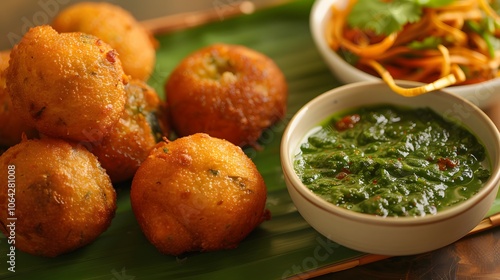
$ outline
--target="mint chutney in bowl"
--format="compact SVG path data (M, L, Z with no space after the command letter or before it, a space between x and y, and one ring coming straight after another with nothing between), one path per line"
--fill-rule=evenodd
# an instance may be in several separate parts
M395 93L383 82L371 81L346 85L329 91L315 98L301 108L291 120L286 129L281 142L281 162L288 191L298 211L311 226L331 240L347 247L364 252L385 255L408 255L430 251L447 245L463 237L483 219L495 199L500 181L500 137L497 129L488 117L472 103L460 97L445 91L437 91L414 97L404 97ZM401 86L416 86L411 82L400 82Z
M474 135L456 123L446 120L429 108L412 108L389 105L376 105L357 108L336 114L319 126L314 128L300 147L300 152L295 156L294 167L302 182L312 191L326 200L340 207L354 211L382 216L421 216L432 214L467 199L476 194L490 175L490 169L483 165L486 159L486 152L484 147Z

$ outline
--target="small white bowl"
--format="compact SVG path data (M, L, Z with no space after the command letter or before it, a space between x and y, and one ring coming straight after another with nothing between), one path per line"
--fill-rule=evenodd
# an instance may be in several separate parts
M415 97L404 97L392 92L386 84L380 81L349 84L329 91L313 99L300 109L290 121L283 135L280 150L281 163L288 191L297 209L304 219L317 231L338 244L363 252L386 255L406 255L427 252L450 244L464 236L483 219L495 199L500 181L500 135L494 124L481 110L470 102L456 95L441 91L437 91ZM303 184L294 170L294 157L309 131L337 112L356 107L375 104L392 104L398 106L421 107L429 107L446 118L462 124L474 133L485 147L491 167L491 176L479 192L470 199L432 215L427 215L420 217L383 217L355 212L334 205L316 195ZM417 83L401 82L400 86L415 86Z
M380 80L380 78L366 73L351 65L330 48L325 38L326 26L332 15L332 5L342 8L346 6L348 0L316 0L310 12L310 28L314 42L321 55L332 72L342 83L350 83L364 81ZM448 91L465 98L481 108L485 108L494 102L500 102L500 94L497 93L500 91L500 78L477 84L460 86L451 86L447 88Z

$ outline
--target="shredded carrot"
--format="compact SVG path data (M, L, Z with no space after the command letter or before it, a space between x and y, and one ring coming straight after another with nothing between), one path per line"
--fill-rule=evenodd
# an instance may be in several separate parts
M494 19L495 19L496 23L499 24L500 24L500 17L491 7L486 1L487 0L479 0L479 4L486 14Z
M351 10L353 3L343 10L337 9L333 6L334 21L332 25L333 27L333 35L336 41L343 47L355 54L359 56L370 57L376 57L380 55L389 49L393 45L397 35L396 33L391 34L379 43L362 46L361 45L357 45L350 41L344 38L344 24L349 11Z
M450 57L448 49L444 46L439 44L438 49L442 54L443 56L443 60L441 70L441 77L443 77L449 74L451 66L450 65Z
M460 29L454 28L446 24L439 20L439 19L435 12L430 12L431 21L434 25L438 34L444 34L447 36L451 36L455 41L457 45L461 45L465 44L467 39L467 35L462 31Z

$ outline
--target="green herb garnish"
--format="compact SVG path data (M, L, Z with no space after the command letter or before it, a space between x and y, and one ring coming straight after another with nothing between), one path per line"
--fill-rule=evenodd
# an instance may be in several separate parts
M362 30L370 30L379 35L387 35L402 30L403 26L409 23L414 23L420 21L424 7L434 8L444 6L449 4L454 0L396 0L392 1L374 0L358 0L349 15L347 21L350 26L354 28L358 28Z

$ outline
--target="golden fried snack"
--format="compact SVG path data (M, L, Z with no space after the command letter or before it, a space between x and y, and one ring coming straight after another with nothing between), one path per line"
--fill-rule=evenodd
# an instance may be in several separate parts
M7 68L9 64L10 56L10 50L3 50L5 51L0 51L0 88L5 88L6 84L5 83L5 72L4 72Z
M252 230L271 216L265 208L267 192L264 181L253 162L246 156L240 148L227 141L211 137L206 134L195 134L166 143L159 143L139 168L133 179L131 189L131 203L133 211L142 230L150 242L162 253L176 255L192 251L210 251L235 248Z
M155 51L157 42L149 32L141 26L129 12L116 5L108 3L102 3L85 2L72 5L59 13L51 24L58 32L82 32L94 35L111 45L112 48L116 49L122 62L125 73L137 79L147 80L151 73L155 64L156 56Z
M112 129L110 133L100 142L87 144L90 151L96 155L110 177L113 183L118 183L131 179L140 165L147 157L150 151L161 138L168 135L168 125L166 117L165 106L158 96L155 90L149 86L142 80L134 79L124 88L127 94L127 101L122 116Z
M108 176L100 166L96 157L81 146L73 145L63 140L58 139L42 138L44 139L26 140L8 149L0 158L0 217L0 230L8 237L14 229L16 248L30 254L51 257L75 250L92 242L108 228L116 210L116 194ZM15 229L12 228L12 222L15 223ZM14 222L8 219L17 218Z
M41 133L50 136L82 141L87 141L90 135L103 137L118 120L124 110L125 98L124 84L127 80L115 50L101 40L94 36L81 33L63 33L59 34L49 26L45 25L32 28L24 35L19 44L12 49L9 66L7 70L6 83L13 105L27 125L34 127Z
M31 138L37 135L37 133L35 129L28 126L23 122L18 113L14 109L11 100L10 96L5 88L0 88L0 146L9 147L19 143L21 141L23 133Z
M165 90L173 128L180 136L184 136L200 132L206 133L214 137L221 138L240 146L255 144L263 131L265 129L284 117L286 109L287 95L287 85L284 75L275 63L269 58L262 54L243 46L220 44L215 44L197 51L186 57L171 73L165 85Z
M36 135L36 130L28 126L22 121L18 113L14 109L9 95L6 89L6 69L8 66L10 51L2 51L0 54L0 146L7 147L13 146L21 141L21 137L23 133L30 136Z

